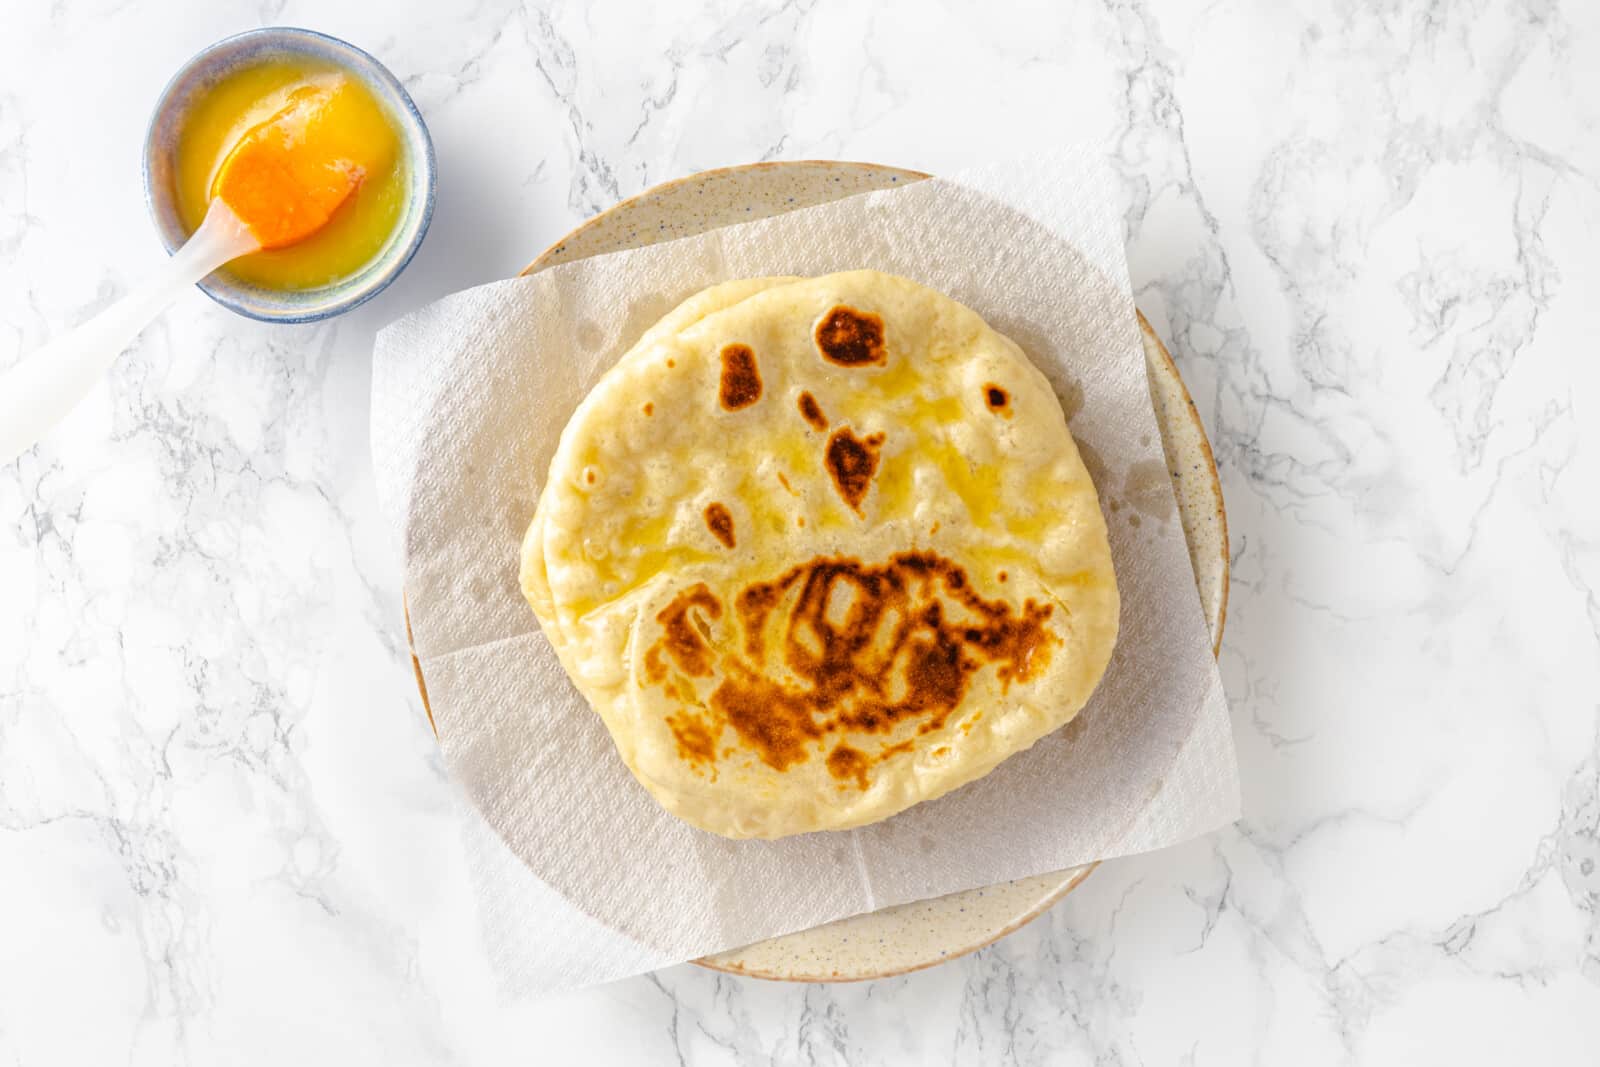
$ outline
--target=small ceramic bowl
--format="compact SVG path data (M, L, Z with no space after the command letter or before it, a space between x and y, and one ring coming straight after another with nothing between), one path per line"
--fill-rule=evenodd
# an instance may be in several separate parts
M419 111L398 80L371 55L339 39L310 30L280 27L252 30L218 41L195 56L176 74L164 90L150 122L145 145L144 178L147 203L169 254L182 245L188 236L179 214L175 189L176 142L189 108L223 76L243 66L278 56L300 56L331 64L359 80L390 113L399 135L408 178L407 200L397 229L384 251L362 270L331 285L305 290L271 289L241 280L222 270L197 283L214 300L233 311L258 320L291 323L315 321L347 311L376 295L400 274L420 246L430 221L435 197L436 167L432 143Z

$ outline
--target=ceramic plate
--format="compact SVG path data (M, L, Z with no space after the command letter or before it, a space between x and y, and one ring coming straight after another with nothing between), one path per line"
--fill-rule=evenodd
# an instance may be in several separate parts
M840 981L887 977L933 965L980 948L1036 918L1090 875L1092 864L861 915L701 959L703 966L748 976L795 981ZM876 165L830 160L757 164L704 172L655 187L590 219L540 255L523 273L531 273L557 264L697 234L715 228L928 178L923 173ZM1200 595L1215 647L1221 642L1228 588L1228 542L1221 489L1207 436L1190 397L1169 354L1144 317L1139 315L1151 392ZM426 707L427 696L419 666L412 660Z

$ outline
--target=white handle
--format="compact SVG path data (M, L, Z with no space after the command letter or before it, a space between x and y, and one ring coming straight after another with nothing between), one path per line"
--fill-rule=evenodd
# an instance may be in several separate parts
M0 466L5 466L31 446L69 413L137 335L186 289L222 265L259 245L222 201L214 201L202 225L180 249L147 280L111 306L68 333L40 347L0 377Z

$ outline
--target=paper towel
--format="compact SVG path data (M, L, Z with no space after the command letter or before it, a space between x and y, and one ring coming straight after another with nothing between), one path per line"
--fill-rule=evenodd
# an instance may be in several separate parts
M1238 817L1237 775L1223 694L1174 501L1150 507L1150 470L1165 470L1107 172L1089 153L1071 153L865 195L456 293L382 330L374 357L373 442L380 497L403 545L405 582L414 640L446 760L491 826L532 875L485 854L480 884L487 923L514 927L519 908L546 941L518 966L533 989L580 985L714 952L869 910L1174 844ZM599 719L570 685L518 589L518 550L562 426L582 396L643 330L683 298L718 281L769 274L814 274L866 267L902 274L953 296L1021 345L1054 384L1105 505L1139 481L1143 511L1107 512L1123 613L1115 657L1092 701L1072 723L975 783L872 827L771 841L731 841L694 829L663 812L626 771Z

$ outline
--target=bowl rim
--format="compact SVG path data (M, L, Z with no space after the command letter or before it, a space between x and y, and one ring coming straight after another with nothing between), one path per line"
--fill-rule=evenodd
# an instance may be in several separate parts
M405 270L420 248L429 229L435 205L437 178L436 155L428 125L401 81L375 56L350 42L320 31L290 25L253 28L224 37L197 51L176 70L161 89L146 125L141 162L141 178L147 211L163 247L170 256L183 242L174 240L159 211L152 164L159 151L158 134L168 116L177 91L201 65L217 53L263 41L300 41L341 54L350 64L370 76L414 138L420 154L412 168L421 184L422 203L414 234L404 245L389 253L394 258L381 266L366 285L324 303L277 312L250 305L231 289L217 284L215 272L195 284L215 302L235 313L257 321L288 324L316 322L347 312L380 294ZM412 137L402 136L402 141L411 143Z

